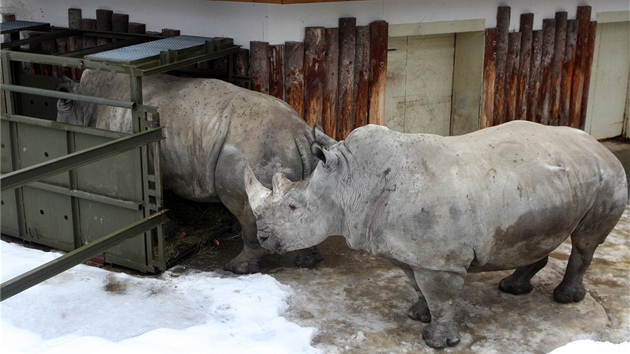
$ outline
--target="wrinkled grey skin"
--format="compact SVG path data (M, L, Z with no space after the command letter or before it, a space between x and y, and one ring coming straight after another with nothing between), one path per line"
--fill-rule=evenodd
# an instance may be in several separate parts
M627 203L627 185L623 166L605 147L583 131L565 127L547 127L531 122L516 121L458 137L397 133L380 126L367 126L354 130L347 139L326 150L314 145L314 150L322 160L309 179L293 183L280 174L273 177L273 191L265 189L247 167L244 174L250 203L258 221L258 236L263 246L279 253L316 245L331 235L343 235L352 249L362 249L391 261L406 271L420 298L410 309L409 317L429 324L424 328L423 337L428 345L437 348L456 345L461 339L455 324L453 304L464 284L464 278L468 272L516 269L513 274L502 280L500 290L515 294L527 293L533 289L530 280L546 263L550 253L570 235L573 247L563 280L554 291L554 299L561 303L580 301L585 295L582 279L596 248L615 226Z
M288 104L271 96L247 90L219 80L182 78L166 75L143 77L143 104L158 106L165 137L161 144L161 161L163 185L185 199L202 202L222 202L240 222L244 244L244 250L226 265L226 269L238 273L259 272L258 261L267 251L257 242L255 219L248 204L242 178L244 165L248 162L262 182L269 186L274 173L281 172L294 181L309 176L318 161L309 150L314 138L312 130ZM61 122L123 132L132 132L131 110L59 99L57 120ZM86 70L79 84L61 88L76 93L129 101L130 95L128 75ZM336 142L317 130L317 139L326 146ZM300 266L310 266L308 258Z

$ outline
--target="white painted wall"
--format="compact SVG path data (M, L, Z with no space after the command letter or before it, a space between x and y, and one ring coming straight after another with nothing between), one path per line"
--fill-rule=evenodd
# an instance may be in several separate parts
M148 31L159 31L164 28L180 29L183 34L232 37L236 43L248 47L251 40L264 41L276 44L292 41L303 41L305 26L337 27L339 17L356 17L358 25L366 25L375 20L385 20L392 24L422 23L474 19L484 19L487 27L495 27L497 7L501 5L512 6L512 30L518 27L520 13L531 12L535 14L535 28L541 28L543 18L553 18L556 11L568 11L568 18L574 18L577 5L592 5L592 16L594 21L598 12L627 11L630 6L627 0L562 0L558 1L522 0L375 0L286 5L200 0L1 0L0 13L15 13L18 19L47 22L55 26L67 26L67 10L72 7L81 8L85 18L95 18L96 9L107 9L130 15L130 21L145 23Z

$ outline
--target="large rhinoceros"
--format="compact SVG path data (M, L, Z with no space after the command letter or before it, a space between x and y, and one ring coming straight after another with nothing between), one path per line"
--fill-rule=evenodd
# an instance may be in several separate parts
M258 221L258 237L264 248L282 252L314 246L331 235L344 235L350 248L364 250L387 259L403 269L418 292L419 300L410 309L409 316L428 324L422 333L427 345L438 348L457 344L461 339L454 321L455 313L453 304L464 283L464 277L469 272L517 269L514 273L501 281L500 290L521 295L534 289L529 281L547 262L549 254L571 235L572 250L564 278L554 291L554 299L561 303L580 301L585 295L582 279L596 248L616 225L627 203L627 183L623 167L611 152L583 131L565 127L548 127L531 122L515 121L462 136L450 137L422 134L403 134L372 125L356 129L347 138L327 150L314 144L313 149L321 160L311 177L299 182L291 182L278 173L273 178L273 192L261 184L247 167L244 176L250 203Z
M244 89L220 80L181 78L168 75L156 75L143 78L143 102L158 107L165 138L161 143L163 185L185 199L202 202L222 202L241 223L244 250L226 265L226 269L239 273L258 272L258 259L268 252L257 242L255 218L248 204L242 177L245 164L249 162L258 178L269 186L274 172L282 172L295 181L310 175L318 160L311 154L310 145L316 138L328 145L336 142L319 131L314 139L311 129L288 104L271 96ZM59 100L57 121L123 132L132 132L131 110L68 100ZM63 86L59 89L81 94L123 100L130 99L130 81L127 75L100 71L84 70L79 84ZM307 256L318 250L309 250L306 256L295 258L299 266L310 266L319 259Z

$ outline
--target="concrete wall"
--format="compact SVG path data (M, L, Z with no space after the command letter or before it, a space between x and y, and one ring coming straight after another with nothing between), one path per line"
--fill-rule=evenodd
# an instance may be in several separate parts
M501 5L511 6L513 15L531 11L535 16L535 28L541 28L543 18L553 18L556 11L567 11L569 18L575 17L576 7L580 5L592 5L593 21L598 12L628 11L628 0L608 0L586 1L571 0L551 1L529 0L510 1L488 0L421 0L380 0L337 2L313 4L277 5L270 4L199 0L37 0L2 0L0 7L1 13L15 13L18 19L48 22L56 26L67 26L67 9L73 7L82 8L84 17L95 18L95 9L109 9L119 13L130 14L130 21L145 23L148 31L159 31L164 28L180 29L185 34L233 37L238 44L248 47L251 40L281 43L288 41L303 41L305 26L337 27L339 17L357 17L357 25L366 25L375 20L385 20L392 24L409 24L477 19L484 19L487 27L495 27L497 7ZM513 30L518 26L518 18L512 20Z

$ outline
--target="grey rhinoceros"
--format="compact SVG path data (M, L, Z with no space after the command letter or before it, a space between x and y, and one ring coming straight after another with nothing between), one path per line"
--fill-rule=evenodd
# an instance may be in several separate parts
M158 107L165 138L161 143L161 168L164 186L185 199L202 202L222 202L240 222L244 247L241 253L226 265L226 269L239 273L258 272L258 259L268 252L257 242L255 218L248 204L242 177L244 167L248 161L258 178L269 186L274 172L282 172L295 181L310 175L318 160L311 154L310 145L316 138L326 146L336 142L317 130L315 139L312 130L288 104L271 96L241 88L220 80L183 78L167 75L155 75L143 77L143 103ZM132 132L131 110L68 100L59 100L57 121L72 124L126 132ZM81 94L123 100L130 99L130 81L127 75L100 71L84 70L79 84L63 86L59 89ZM318 260L307 255L318 252L315 248L302 257L301 266L309 266Z
M572 250L563 280L554 290L554 299L561 303L580 301L586 296L582 281L596 248L616 225L627 203L627 184L623 166L610 151L585 132L567 127L549 127L530 122L515 121L462 136L446 137L424 134L405 134L392 131L384 127L371 125L354 130L346 139L327 149L314 144L313 149L321 161L311 176L301 182L291 182L281 174L273 176L273 191L260 184L250 169L246 168L244 176L250 203L257 218L258 238L263 246L278 253L317 245L330 235L344 236L350 248L364 250L388 260L405 270L420 298L408 311L411 318L427 323L422 337L428 345L437 348L456 345L461 339L455 323L454 301L462 288L467 272L516 269L514 273L501 281L500 290L521 295L534 289L529 280L547 263L549 254L571 235Z

